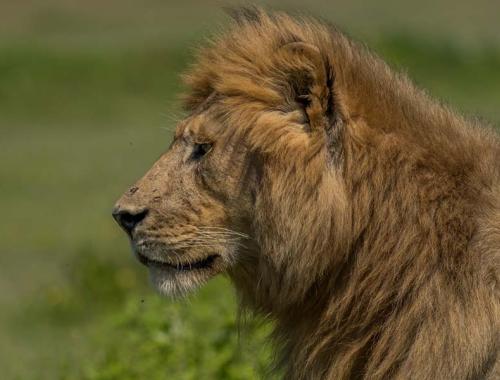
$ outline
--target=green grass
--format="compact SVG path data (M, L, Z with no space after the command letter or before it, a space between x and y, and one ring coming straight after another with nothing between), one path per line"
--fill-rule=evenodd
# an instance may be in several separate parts
M114 224L109 214L114 201L126 187L139 177L168 145L171 129L179 111L174 99L180 88L178 73L189 63L188 42L159 47L157 43L114 46L109 49L75 48L18 41L0 45L0 207L5 217L0 226L1 245L0 266L0 321L4 327L0 332L0 365L7 379L251 379L265 376L272 349L263 343L270 325L250 321L239 334L234 295L227 279L216 279L187 301L175 302L159 298L149 287L145 271L132 259L125 237ZM497 124L500 120L500 51L495 48L460 48L444 41L438 42L401 35L392 35L372 41L372 47L386 57L392 65L405 70L432 94L470 114L485 116Z
M170 102L177 88L178 82L173 73L178 72L186 60L186 49L176 49L146 48L133 51L79 51L18 45L2 47L0 66L0 111L4 121L29 122L36 120L40 123L84 122L101 124L107 122L139 120L146 116L140 112L154 109L164 109L164 103Z

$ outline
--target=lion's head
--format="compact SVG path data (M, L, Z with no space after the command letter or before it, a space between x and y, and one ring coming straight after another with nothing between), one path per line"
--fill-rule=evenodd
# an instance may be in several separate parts
M114 216L130 236L136 254L149 268L158 290L171 295L184 294L220 272L230 275L243 303L277 320L276 335L283 344L288 379L353 378L481 378L495 360L488 352L498 352L498 249L500 243L498 166L500 147L499 138L457 115L416 88L405 76L393 72L384 62L325 23L294 19L282 13L266 14L258 10L244 10L236 16L237 26L201 51L193 68L186 76L188 91L184 101L188 116L178 125L171 147L117 203Z
M307 34L302 35L283 30L269 19L263 18L258 26L249 22L201 52L196 65L186 77L190 91L185 98L188 116L178 124L173 142L168 150L153 166L116 204L114 216L129 235L139 260L149 267L154 283L161 291L170 294L178 294L197 286L218 273L227 272L242 281L252 281L258 269L273 268L293 281L296 271L308 271L312 275L321 273L330 262L314 260L308 252L321 252L328 241L313 239L310 226L314 226L318 235L330 234L336 227L335 216L342 218L345 202L340 174L343 153L342 136L345 121L342 116L340 102L334 101L334 73L329 61Z

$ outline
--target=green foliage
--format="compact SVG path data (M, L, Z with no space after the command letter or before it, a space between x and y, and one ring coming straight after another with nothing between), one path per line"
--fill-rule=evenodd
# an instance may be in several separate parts
M263 344L264 337L267 331L267 327L253 324L246 327L242 337L244 343L239 340L234 304L226 283L218 281L202 291L202 293L190 302L168 302L157 297L149 297L140 300L134 297L129 300L119 315L115 314L106 324L112 333L103 335L102 344L104 349L99 358L86 368L84 378L95 380L134 379L164 379L169 378L183 380L208 379L249 379L262 378L265 373L269 355L268 347Z
M79 359L79 366L74 365L75 355L72 348L63 346L69 341L61 341L62 346L53 345L52 349L59 353L59 364L54 371L62 378L87 380L150 379L226 379L239 380L269 377L268 367L271 350L265 342L270 326L257 319L250 319L240 327L237 318L237 310L233 292L226 279L220 278L213 281L198 293L184 300L167 300L153 293L141 277L142 267L125 265L121 262L112 260L90 247L83 247L66 267L64 279L59 283L41 289L35 301L20 311L12 327L22 330L26 326L34 326L36 331L49 329L56 333L71 334L76 328L84 331L87 356Z

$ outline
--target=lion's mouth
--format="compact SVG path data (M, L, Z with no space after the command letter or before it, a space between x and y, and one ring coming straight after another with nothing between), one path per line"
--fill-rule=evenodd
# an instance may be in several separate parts
M220 256L216 254L210 255L203 259L197 261L182 263L173 263L160 261L149 258L142 254L138 252L137 254L139 261L143 264L147 266L153 266L166 268L173 269L180 271L188 271L208 269L212 268L215 260Z

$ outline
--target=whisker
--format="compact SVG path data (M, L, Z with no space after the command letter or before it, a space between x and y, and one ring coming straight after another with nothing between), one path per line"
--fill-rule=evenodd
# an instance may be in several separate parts
M245 238L249 238L249 235L239 232L227 228L215 226L203 226L197 228L202 231L211 232L210 230L213 230L213 232L217 232L230 234L239 236Z
M215 248L214 245L208 244L202 244L196 243L190 244L192 243L187 243L185 244L173 245L169 247L173 250L177 249L177 250L181 249L198 247L199 248Z

